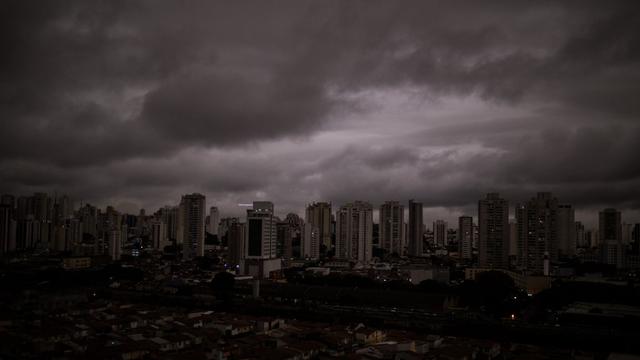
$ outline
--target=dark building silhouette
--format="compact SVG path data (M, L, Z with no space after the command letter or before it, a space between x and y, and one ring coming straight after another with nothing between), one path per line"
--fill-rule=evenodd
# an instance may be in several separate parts
M503 269L508 267L509 239L509 224L508 220L509 212L509 206L507 200L500 198L499 193L488 193L485 199L479 201L478 208L479 241L478 248L478 261L480 267L497 268Z
M424 224L423 217L423 204L420 202L416 202L413 200L409 200L409 204L408 239L408 247L409 255L414 256L423 256L423 251Z
M458 234L457 232L458 240L458 254L461 259L471 259L472 257L473 238L474 234L473 223L473 218L469 216L460 216L458 223Z
M332 224L331 203L327 202L317 202L308 205L306 209L305 222L311 226L312 226L318 229L319 245L325 252L330 250L332 247Z
M404 212L404 207L398 201L388 201L380 206L380 226L379 228L380 246L390 254L395 253L401 256L404 255L405 251Z
M549 262L556 259L559 240L558 233L559 224L558 217L558 200L548 192L539 192L536 197L531 199L527 203L519 204L516 208L516 212L518 239L518 265L521 269L532 275L549 275Z

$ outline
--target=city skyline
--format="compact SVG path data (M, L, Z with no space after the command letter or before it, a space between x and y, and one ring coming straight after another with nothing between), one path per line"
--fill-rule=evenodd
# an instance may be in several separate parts
M121 4L116 2L10 3L4 12L2 45L8 55L3 59L0 137L0 188L3 192L28 194L39 191L77 194L78 199L101 206L112 205L127 212L160 207L185 193L202 192L225 212L241 212L236 203L257 200L271 200L285 211L301 212L306 202L313 199L342 204L357 198L377 203L414 198L425 204L428 218L442 218L450 222L474 208L478 193L497 192L515 201L539 191L549 191L582 211L576 217L595 224L599 209L612 206L628 214L638 214L640 168L632 155L638 152L638 41L638 2L529 3L496 1L477 4L414 2L411 6L384 2L291 2L285 6L239 3L227 6L202 2L186 7L170 3Z
M447 255L463 262L476 261L480 269L517 269L533 276L549 276L552 272L552 266L568 259L591 259L620 269L636 265L640 223L624 221L619 210L608 207L599 211L598 229L586 228L582 222L576 221L573 205L562 202L550 192L539 192L527 201L515 203L516 220L509 220L509 201L496 193L488 193L478 203L476 223L473 216L459 216L457 228L440 219L434 219L431 231L416 217L421 215L422 204L409 199L407 215L400 201L388 201L380 205L380 218L375 222L372 203L358 200L341 205L332 212L332 203L312 202L307 207L304 219L294 212L279 218L274 202L260 201L245 205L246 217L222 217L216 206L209 207L210 215L206 215L207 201L204 195L196 193L182 195L178 206L165 206L149 214L143 209L137 214L120 213L111 205L103 210L87 204L76 209L68 196L52 197L45 193L16 197L7 193L1 196L0 213L0 255L18 254L22 251L105 255L118 262L126 246L135 258L143 251L167 252L180 248L185 261L208 256L226 246L231 264L236 265L239 272L267 278L270 272L280 269L280 261L295 259L313 261L325 259L350 260L363 267L381 260L380 255L404 258Z
M136 216L142 213L151 214L157 213L164 217L163 213L171 209L179 211L184 197L193 195L202 196L207 205L202 221L206 221L202 227L210 234L216 234L217 230L213 231L212 224L208 221L213 210L218 220L235 218L242 219L246 218L247 210L252 208L255 203L270 203L278 206L272 215L283 221L292 214L303 219L309 216L309 212L321 205L326 207L327 214L331 220L341 207L354 202L365 202L373 206L371 210L373 221L376 225L380 224L380 209L390 204L402 207L402 220L406 227L402 232L405 239L409 241L409 225L411 218L409 211L411 204L421 205L422 213L422 224L424 228L432 231L436 222L443 222L444 229L454 229L457 225L449 227L448 223L456 225L461 217L470 217L475 225L480 221L479 216L478 200L482 200L486 196L497 195L506 199L508 203L508 219L510 223L517 220L519 205L532 197L549 194L561 202L560 208L568 207L571 211L571 218L567 219L569 224L577 223L589 230L598 229L601 222L602 211L609 209L615 210L622 214L621 222L628 225L640 222L640 217L633 211L629 213L621 209L608 206L594 210L593 218L589 217L580 217L576 215L585 213L552 192L537 191L521 199L513 199L507 198L500 193L491 192L478 194L475 207L466 212L459 213L451 211L448 216L441 217L435 216L428 212L429 208L415 199L401 200L386 200L379 203L373 202L366 199L355 199L338 204L327 201L309 200L300 211L283 209L277 204L268 200L256 200L235 204L238 210L230 212L222 210L205 195L195 192L180 195L176 201L164 204L156 208L139 208L132 212L125 211L112 205L106 205L102 206L86 202L78 202L68 194L37 192L30 194L14 194L6 193L0 194L4 201L12 201L14 206L18 206L20 199L36 199L43 196L49 203L50 212L57 203L67 220L81 214L84 206L90 206L98 210L105 212L115 211L122 215L129 215ZM42 217L46 210L33 208L35 219ZM409 242L403 246L409 251ZM574 238L571 245L576 246ZM329 227L328 223L323 226Z

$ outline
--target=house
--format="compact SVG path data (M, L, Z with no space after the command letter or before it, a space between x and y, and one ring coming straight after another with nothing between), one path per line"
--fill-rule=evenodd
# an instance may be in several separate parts
M227 336L235 336L251 332L253 329L253 325L249 322L237 320L230 320L226 321L217 321L212 324L211 327L218 330Z
M301 355L301 359L311 359L316 357L320 353L326 350L327 346L319 342L315 341L298 341L289 345L284 348L290 349L296 351Z
M384 341L385 337L384 332L380 330L367 327L361 327L355 331L355 335L356 341L362 344L375 344L379 342Z

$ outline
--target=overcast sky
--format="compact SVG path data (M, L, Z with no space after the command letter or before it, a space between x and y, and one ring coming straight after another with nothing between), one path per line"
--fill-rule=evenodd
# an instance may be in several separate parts
M18 1L0 2L0 191L18 194L55 191L101 206L112 204L126 212L178 203L181 194L198 191L206 195L208 205L219 205L224 216L242 213L236 204L260 200L273 200L278 213L299 212L311 201L332 201L336 205L361 198L377 206L383 200L423 200L427 223L437 217L452 221L460 214L476 215L477 201L487 192L499 191L514 204L544 190L577 207L577 218L593 223L596 210L610 206L622 209L625 221L639 222L640 164L640 1L289 1Z

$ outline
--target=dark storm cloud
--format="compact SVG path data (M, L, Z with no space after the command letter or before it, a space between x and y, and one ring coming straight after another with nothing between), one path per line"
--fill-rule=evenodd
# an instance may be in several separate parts
M604 2L600 1L538 2L496 0L487 2L366 2L360 1L292 2L163 2L6 1L0 5L0 166L0 185L9 192L53 188L75 190L97 199L120 198L154 206L181 191L200 190L232 204L234 199L267 196L291 209L317 197L344 202L356 196L365 199L423 198L435 206L466 206L488 189L519 196L524 192L551 189L584 206L596 206L607 201L636 207L622 195L640 179L634 155L638 150L640 103L640 5L635 1ZM476 98L487 106L463 111L450 119L431 112L441 98ZM411 89L417 100L386 114L386 122L373 120L395 95ZM375 130L378 137L348 137L356 129L363 133ZM324 131L337 133L320 144L313 139ZM514 109L515 114L499 116L490 107Z
M310 85L293 89L269 83L261 83L239 77L198 75L169 82L147 95L142 116L147 126L172 139L179 139L186 142L218 146L238 143L243 141L260 140L279 137L288 134L307 133L312 129L320 127L321 116L325 114L330 105L324 98L321 87Z
M415 150L410 148L397 146L389 147L374 147L348 146L338 154L332 157L326 159L318 166L321 168L333 168L341 170L345 168L352 168L358 166L363 166L374 169L389 169L404 165L411 165L416 163L420 159Z

